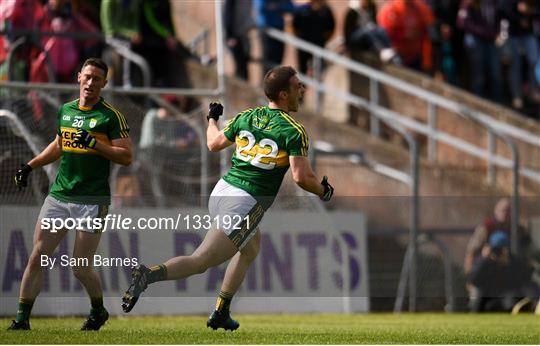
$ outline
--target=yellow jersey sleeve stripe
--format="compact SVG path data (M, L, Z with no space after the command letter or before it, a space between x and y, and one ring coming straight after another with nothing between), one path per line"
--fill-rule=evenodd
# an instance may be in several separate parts
M308 138L307 134L304 127L289 115L286 113L282 112L282 115L291 122L291 123L296 125L299 130L303 133L306 138Z
M103 104L108 108L114 112L117 117L118 120L120 125L120 133L122 137L122 131L124 134L123 139L129 136L127 131L128 127L127 122L124 116L117 110L112 106L105 101L103 101Z
M289 115L285 113L282 114L293 123L297 125L298 127L303 133L306 139L308 138L307 132L306 132L304 127ZM308 143L308 141L305 142Z
M105 101L103 101L103 103L104 105L115 113L118 119L121 130L123 130L127 129L127 122L121 113L115 108L113 106L109 104Z
M308 143L307 136L304 129L303 130L302 126L294 121L289 117L284 114L285 113L280 112L281 116L286 120L300 133L302 142L302 145L304 148L308 146Z
M116 114L120 124L121 129L125 131L126 130L129 128L126 120L122 113L115 108L111 105L105 101L104 100L104 104Z
M228 121L225 128L223 130L224 132L229 130L230 126L241 116L246 113L250 111L252 111L251 107L250 109L248 109L239 113L233 118Z
M284 117L291 125L292 126L300 133L302 143L302 147L306 147L307 146L307 142L304 134L300 128L295 124L291 122L288 118Z
M119 122L120 128L120 129L119 133L121 138L128 138L129 136L128 128L127 126L127 122L121 113L118 112L113 109L110 110L113 110Z
M223 130L224 132L228 131L232 123L235 121L237 117L234 118L229 120L226 125L224 129Z

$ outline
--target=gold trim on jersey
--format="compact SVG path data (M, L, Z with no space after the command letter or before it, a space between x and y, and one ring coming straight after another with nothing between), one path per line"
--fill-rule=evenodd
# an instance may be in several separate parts
M67 152L83 154L94 154L98 152L93 149L85 148L81 145L74 142L74 137L77 132L78 128L65 127L61 127L61 139L62 151ZM93 132L89 132L90 135L95 136L98 141L106 144L111 145L109 138L106 134Z
M92 109L92 107L89 107L81 106L77 101L78 105L78 109L84 111L88 111Z
M309 140L306 132L303 126L287 114L284 112L279 112L280 115L286 120L297 130L298 130L301 136L302 144L301 152L303 156L307 156L308 155L307 150L309 144Z
M120 127L120 134L121 138L125 138L129 137L129 127L125 118L121 112L120 112L115 108L104 100L102 100L103 103L105 107L111 110L116 114Z
M233 118L229 120L223 130L223 132L227 132L229 129L231 124L232 124L241 116L253 110L253 108L249 108L251 109L247 109L239 113Z
M276 163L274 164L278 167L284 167L289 165L289 158L288 154L285 150L279 149L276 157L271 157L265 156L272 152L272 147L268 146L261 147L258 142L249 150L243 150L240 152L244 157L249 155L252 159L258 154L262 155L258 161L264 164ZM238 147L245 147L249 143L248 139L236 136L235 142Z

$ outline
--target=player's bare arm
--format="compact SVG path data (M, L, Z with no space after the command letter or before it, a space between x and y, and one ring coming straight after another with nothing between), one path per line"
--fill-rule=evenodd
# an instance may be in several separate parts
M326 175L320 183L311 167L308 158L303 156L289 156L289 162L294 181L303 189L319 196L322 200L327 201L333 196L334 188L328 183Z
M307 191L315 194L321 197L324 193L324 189L320 182L313 171L310 165L308 158L303 156L290 156L289 161L293 179L301 188Z
M111 141L111 145L98 141L97 141L94 149L98 152L103 156L113 162L126 166L130 165L132 163L133 157L132 143L130 137L127 138L115 139Z
M28 165L34 169L39 168L56 161L61 157L61 138L57 135L53 141L39 154L28 162Z
M16 173L14 178L16 186L20 189L28 185L28 178L32 170L44 166L57 160L61 157L61 141L59 136L57 135L55 139L39 154L31 160L26 164L22 164L20 169Z
M111 145L98 140L87 131L83 129L79 129L75 136L75 142L79 143L88 148L95 150L104 157L113 162L126 166L130 165L132 163L133 157L132 143L129 137L111 140Z
M207 144L209 151L214 152L219 151L233 144L233 142L229 141L224 135L223 131L219 130L218 126L216 121L210 118L209 123L207 130Z

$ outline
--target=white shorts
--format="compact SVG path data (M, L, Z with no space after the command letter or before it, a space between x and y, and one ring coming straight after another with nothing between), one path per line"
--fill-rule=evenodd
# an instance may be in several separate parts
M87 220L98 219L104 219L108 212L108 205L92 205L71 203L61 201L49 195L45 199L38 218L38 222L45 224L42 220L46 218L49 219L49 225L53 225L54 219L67 221L69 218L70 222L66 222L66 230L75 229L81 231L92 233L100 233L103 227L96 227L97 223ZM99 224L104 226L104 221Z
M217 227L225 232L225 233L240 250L245 246L258 230L257 226L264 215L264 208L247 192L228 183L221 178L214 188L209 199L209 213L213 220L217 220Z

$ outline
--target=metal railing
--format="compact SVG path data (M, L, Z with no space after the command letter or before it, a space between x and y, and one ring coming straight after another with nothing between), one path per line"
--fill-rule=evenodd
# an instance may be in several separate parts
M20 119L16 114L8 110L0 109L0 118L6 118L8 122L10 122L13 128L15 133L19 135L19 137L23 139L34 156L36 156L45 148L45 144L41 143L39 139L32 135L31 133ZM38 204L42 203L44 197L41 190L36 184L36 178L32 180L32 188L35 197ZM52 183L54 179L53 167L52 165L48 165L44 167L45 172L50 183Z
M24 36L15 40L11 45L6 58L6 62L8 74L8 79L13 81L14 77L13 75L14 73L13 69L14 65L14 56L16 51L21 48L30 43L40 48L44 52L47 71L48 77L51 82L55 82L56 78L53 70L51 61L49 55L47 51L43 49L39 43L32 39L28 36Z
M313 150L313 154L310 160L311 166L315 171L317 164L317 158L320 156L336 156L347 160L352 163L364 166L377 173L405 184L410 184L410 175L401 171L381 163L369 158L360 150L356 150L337 148L333 145L324 141L315 141L312 146Z
M151 88L152 74L151 68L143 57L132 50L129 44L123 40L106 36L101 33L75 32L47 32L31 30L14 30L0 31L0 35L16 35L20 37L10 44L10 48L6 60L6 64L8 71L8 79L13 82L13 71L14 61L13 57L16 51L27 44L31 44L35 46L45 53L46 59L46 67L50 83L54 83L56 79L52 65L47 53L40 45L39 38L50 36L66 38L77 40L93 39L104 43L110 47L124 59L135 65L141 70L142 80L142 87L133 87L129 81L130 75L129 64L123 64L124 68L122 76L123 85L124 89L130 89L125 92L134 95L147 95L150 88L155 94L164 94L169 93L181 95L196 96L217 96L221 93L215 89L190 89L168 88ZM209 59L208 55L209 51L209 29L204 27L187 45L191 52L204 64L205 60ZM116 90L109 85L103 91L108 91L112 89ZM33 86L34 90L39 88L37 84ZM38 83L44 85L48 85L45 83ZM16 83L12 86L16 87Z
M191 41L186 44L186 46L192 54L199 57L200 61L203 65L207 65L210 61L209 48L209 29L205 26L201 31L192 38Z
M428 160L436 161L437 142L441 142L478 158L486 160L488 164L487 177L492 184L495 180L495 166L512 169L512 251L517 253L517 225L519 218L519 176L521 175L540 183L540 172L526 167L519 168L519 152L512 138L520 140L540 149L540 136L494 119L485 114L468 108L454 101L449 100L411 84L335 53L322 48L275 29L265 29L269 36L313 55L314 79L301 75L302 80L315 89L315 109L319 111L323 92L371 112L371 133L378 136L380 131L380 121L383 120L393 128L399 126L427 136L428 140ZM379 83L387 84L394 88L427 101L428 125L379 106ZM475 122L488 131L488 149L486 150L462 139L437 129L437 106L446 109ZM369 78L369 101L347 92L340 91L321 82L322 61L323 59ZM412 212L409 247L405 258L403 271L408 272L400 280L400 286L404 285L403 281L409 275L409 309L414 312L416 303L416 277L418 222L418 198L418 187L414 186L415 193L411 193L414 207ZM502 139L509 147L512 153L511 160L496 154L495 137ZM414 142L414 151L418 150Z
M172 94L176 95L209 97L221 95L220 93L214 89L198 89L176 88L163 88L141 87L133 87L129 89L126 89L122 87L115 87L107 86L103 89L102 93L121 94L131 96L140 96ZM55 83L35 83L12 81L0 81L0 86L3 87L22 90L32 90L55 91L66 92L79 91L79 87L75 84Z
M490 144L495 142L495 137L499 137L511 150L512 164L512 196L511 219L511 251L513 255L518 256L518 247L519 243L518 238L519 216L520 215L519 200L519 174L520 170L519 163L519 152L514 141L510 136L495 129L489 124L477 119L478 122L484 127L488 129L490 136ZM470 114L465 111L458 114L466 118L471 118Z
M150 87L152 80L152 75L151 68L143 57L131 50L131 45L126 41L111 37L105 37L105 43L109 46L113 48L115 52L123 58L123 68L122 79L124 88L131 88L131 75L130 62L138 66L142 73L142 83L143 87Z
M379 95L379 83L387 84L396 89L424 100L427 104L428 122L427 124L400 115L394 119L403 126L428 137L428 160L436 161L436 148L437 142L441 142L481 159L487 160L488 165L487 175L489 180L494 181L495 173L495 167L512 168L512 162L496 153L496 149L492 144L486 150L462 139L437 129L437 106L460 115L465 111L470 118L480 124L490 124L489 128L484 127L488 132L488 137L494 136L493 131L504 134L540 149L540 136L522 129L495 119L481 112L465 107L461 104L406 82L346 57L327 50L283 32L275 29L266 29L267 33L273 38L313 54L314 67L321 66L321 59L342 66L351 71L369 78L370 82L369 95L371 104L378 105ZM329 93L347 101L343 94L321 83L320 72L315 71L315 79L311 79L310 85L315 88L315 101L316 109L320 109L322 93ZM521 166L520 175L540 184L540 173L533 169ZM371 133L378 136L380 127L378 119L372 115L371 123Z
M406 140L410 154L410 171L407 177L403 181L409 186L410 192L410 197L409 236L411 240L408 245L407 254L405 257L403 266L408 266L409 292L409 307L410 311L416 311L417 291L417 261L418 263L417 241L419 233L419 215L420 211L419 194L419 159L418 144L411 134L400 125L393 121L394 117L400 116L393 112L378 106L369 103L357 96L350 94L342 94L334 90L332 93L342 96L351 104L357 107L369 110L377 119L396 131ZM331 92L324 86L320 86L321 90ZM323 149L319 146L319 152ZM350 153L345 154L350 155Z
M448 248L444 243L434 236L430 234L422 233L418 240L418 246L431 243L437 247L441 254L443 259L444 285L446 303L445 308L445 312L453 312L455 309L455 298L453 281L452 262L450 253ZM410 260L404 261L404 263L400 276L394 308L394 313L402 313L404 300L406 292L406 281L410 274L411 270L410 265L409 267ZM409 248L406 249L405 258L409 259L412 255Z
M111 82L103 91L103 95L114 94L144 96L147 101L152 98L161 105L163 101L154 96L169 94L188 96L211 97L221 97L224 93L224 84L223 71L218 71L219 77L217 89L151 88L152 76L151 68L143 57L131 50L129 43L112 37L107 37L100 33L77 32L73 33L57 32L43 32L31 30L13 30L11 31L0 31L0 34L23 35L11 45L7 61L8 71L13 71L14 60L12 58L16 50L30 43L44 51L46 55L46 67L51 83L33 83L13 81L13 77L8 81L0 81L0 86L10 90L43 91L49 92L66 91L79 92L79 87L72 84L60 84L54 83L55 79L52 65L47 53L39 45L39 38L46 36L64 37L78 40L87 39L97 39L113 49L123 60L122 87L112 86ZM209 45L209 30L205 27L187 44L193 54L201 53L201 62L204 63L204 58L208 59ZM208 195L208 155L203 140L201 140L201 199ZM130 63L134 64L141 70L143 87L135 87L131 85ZM204 130L198 125L193 127L200 139L205 138ZM216 6L220 5L216 1ZM11 72L8 77L12 76Z

